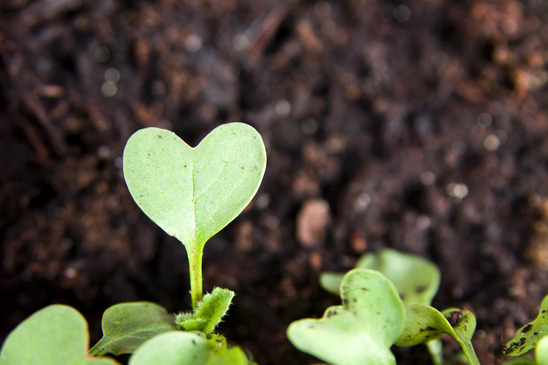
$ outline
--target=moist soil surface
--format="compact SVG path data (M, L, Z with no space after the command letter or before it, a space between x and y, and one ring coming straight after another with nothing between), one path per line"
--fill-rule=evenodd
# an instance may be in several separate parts
M220 331L232 341L250 350L260 364L305 364L315 359L296 350L286 339L285 330L294 319L321 316L325 308L341 301L318 287L318 275L324 270L347 272L362 254L388 247L426 257L441 267L442 281L433 305L440 309L452 306L471 310L478 316L474 344L482 364L502 364L501 348L518 327L535 317L542 299L548 292L548 5L547 1L358 0L337 1L211 0L174 1L4 0L0 6L0 205L2 339L21 320L50 303L67 303L80 310L89 321L92 344L99 339L101 312L116 302L146 300L158 302L174 313L191 308L185 247L152 223L133 202L122 178L121 157L126 140L138 129L152 125L172 130L193 146L221 122L243 121L255 127L264 138L268 155L267 173L256 197L242 215L207 243L204 256L204 290L218 286L232 289L238 294ZM395 350L399 364L430 364L424 346ZM454 340L444 339L444 353L449 357L459 350Z

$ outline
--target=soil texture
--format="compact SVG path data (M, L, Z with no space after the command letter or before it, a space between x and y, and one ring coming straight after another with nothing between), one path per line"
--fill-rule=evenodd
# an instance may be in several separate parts
M121 301L150 300L174 312L190 309L188 269L184 247L157 227L134 204L122 178L121 157L126 140L137 129L149 126L168 127L193 146L221 122L243 121L255 127L264 138L268 155L267 173L256 198L240 217L207 243L204 256L205 290L225 286L238 293L221 330L230 340L250 350L260 364L305 364L315 359L296 350L284 335L291 320L320 316L326 307L340 302L317 285L320 271L348 271L362 254L389 247L426 257L441 267L442 283L433 305L439 309L454 306L474 311L478 322L474 343L482 364L502 364L501 348L519 326L535 317L548 285L548 2L540 0L342 0L156 0L4 0L0 2L0 145L1 339L26 316L51 303L68 303L82 312L89 321L93 344L100 336L100 316L108 306ZM410 349L395 349L399 364L430 364L424 346ZM448 356L459 350L454 341L446 339L444 350Z

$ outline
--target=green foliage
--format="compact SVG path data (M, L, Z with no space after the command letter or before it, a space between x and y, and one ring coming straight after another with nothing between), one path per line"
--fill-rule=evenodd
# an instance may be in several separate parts
M133 302L129 303L121 303L110 307L104 312L102 320L102 326L103 336L97 344L90 350L90 354L97 356L101 356L108 353L116 355L132 353L143 343L151 338L164 332L177 330L174 320L174 316L166 311L163 307L151 302Z
M548 365L548 336L544 336L537 344L537 345L535 349L537 364L540 365Z
M537 318L533 321L525 325L519 329L513 339L506 344L503 349L503 354L510 356L518 356L527 352L534 348L540 339L545 335L545 331L548 331L548 295L543 300Z
M147 128L137 131L128 141L124 151L124 176L129 189L134 199L141 209L157 224L169 234L176 237L188 248L193 245L203 246L206 241L238 216L256 193L265 170L266 154L261 137L251 126L241 123L231 123L222 125L215 129L195 148L189 146L172 132L156 128Z
M202 253L206 241L232 221L246 207L257 191L264 174L266 159L265 147L259 134L250 126L240 123L229 123L216 128L194 149L171 132L156 128L146 128L135 133L128 142L124 151L124 176L131 194L138 205L151 219L169 234L180 240L186 248L189 260L193 311L172 316L162 307L150 302L120 303L106 310L102 319L103 338L88 352L87 323L77 311L67 306L54 305L37 312L22 323L8 336L0 352L0 363L8 365L32 364L117 365L113 359L92 357L108 354L131 354L129 365L173 364L218 365L256 365L241 348L229 346L225 338L213 332L229 309L235 293L227 289L215 288L212 293L202 296ZM438 290L441 274L436 266L423 258L386 248L377 254L367 254L358 260L355 268L346 274L322 273L320 281L324 288L341 296L343 305L328 307L321 319L304 319L293 322L287 330L288 338L297 348L332 364L357 365L393 365L397 362L390 349L392 345L409 346L426 343L436 365L442 364L441 344L437 339L444 334L450 334L459 343L471 365L480 365L471 342L477 321L471 312L452 308L440 312L429 305ZM518 356L536 347L536 362L528 357L513 358L507 365L548 365L548 340L542 337L547 328L548 295L542 303L539 315L534 321L522 327L504 349L505 354Z
M182 313L176 316L175 323L183 329L187 331L200 331L207 335L211 333L221 321L227 312L235 293L227 289L218 288L214 288L213 292L205 295L195 311L190 313Z
M179 365L183 364L202 365L246 365L251 364L242 349L238 347L228 347L225 339L221 336L214 336L208 340L203 334L196 332L186 332L178 331L176 332L168 332L155 337L139 348L131 357L129 361L129 365L153 365L157 364L168 365Z
M293 322L288 328L287 333L289 340L300 350L315 356L331 364L358 365L372 365L395 364L395 359L390 349L391 345L396 341L403 328L405 314L403 304L393 284L385 277L377 271L364 269L354 269L347 273L342 280L341 289L342 306L334 306L327 309L321 319L304 319Z
M437 339L446 333L452 336L458 341L470 363L474 365L480 364L471 343L471 338L474 332L476 323L475 318L471 312L452 309L441 312L429 306L439 287L440 279L439 269L431 262L418 256L403 253L390 249L385 249L376 254L369 253L362 256L356 264L356 268L370 269L378 271L384 275L393 283L405 306L405 319L403 331L394 344L401 346L411 346L426 343L434 364L443 364L443 358L441 344ZM325 289L333 293L338 293L343 274L328 272L320 274L320 283Z
M471 339L475 330L476 324L475 316L470 312L454 308L450 308L441 312L430 306L418 304L406 306L404 329L400 336L395 343L397 346L412 346L439 338L442 334L448 334L455 338L462 348L471 365L480 365L472 345Z
M82 365L113 365L118 363L112 359L104 358L98 359L88 355L89 336L86 321L79 312L72 308L64 305L52 305L38 311L17 326L9 335L4 343L0 353L0 364L5 365L57 365L61 364Z
M537 363L534 358L526 357L515 357L508 360L504 361L504 365L537 365Z
M359 268L370 269L379 271L392 281L405 305L414 304L424 304L429 305L436 294L438 290L440 282L440 272L436 265L425 259L415 255L403 253L392 249L383 249L378 254L372 253L364 254L356 263L355 268ZM339 294L339 287L344 274L329 272L325 272L320 275L320 283L324 289L337 295Z
M169 234L180 240L186 248L189 260L191 283L192 304L195 310L202 297L202 255L205 242L239 215L248 204L257 191L265 171L266 163L266 153L262 138L254 128L242 123L228 123L215 128L195 149L189 146L172 132L156 128L146 128L138 131L130 137L124 150L123 161L124 178L131 194L137 204L147 216Z
M535 349L535 358L530 357L527 355L517 357L513 357L505 361L503 365L548 365L548 336L543 336L537 343Z
M124 176L131 194L138 205L151 219L169 234L179 239L187 249L190 271L193 312L179 315L175 318L159 305L147 302L123 303L115 305L105 311L102 322L103 337L89 352L99 356L109 353L117 355L133 353L129 364L141 365L186 363L199 365L252 364L241 348L228 346L224 337L212 333L228 310L234 294L231 290L216 288L202 299L202 256L205 242L229 223L247 206L257 190L264 174L266 163L265 147L259 134L250 126L240 123L229 123L216 128L195 148L190 147L171 132L156 128L146 128L135 133L129 140L124 151ZM52 306L38 312L22 323L9 335L0 353L1 363L7 365L34 364L107 365L117 363L107 358L98 359L90 356L87 351L89 338L86 322L76 310L65 306Z

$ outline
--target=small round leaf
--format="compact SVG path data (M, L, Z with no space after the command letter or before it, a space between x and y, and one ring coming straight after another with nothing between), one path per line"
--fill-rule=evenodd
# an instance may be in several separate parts
M82 365L113 365L118 363L113 360L106 358L94 358L88 355L89 337L87 323L83 316L73 308L65 305L51 305L35 313L20 324L10 333L5 342L0 353L0 364L5 365L57 365L61 364Z

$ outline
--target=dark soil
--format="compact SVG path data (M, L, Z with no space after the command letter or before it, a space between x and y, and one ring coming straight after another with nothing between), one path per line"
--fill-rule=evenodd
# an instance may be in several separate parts
M101 311L120 301L151 300L175 312L190 309L185 248L154 225L134 204L121 177L121 156L126 139L137 129L148 126L170 128L194 146L219 123L242 120L256 127L265 140L269 159L265 179L252 206L207 244L204 259L205 289L228 286L238 294L221 331L233 341L249 349L261 364L304 364L314 360L293 348L284 335L288 323L299 318L317 316L338 300L320 289L316 280L322 270L348 271L362 253L390 247L432 259L442 270L442 283L434 307L458 306L475 312L478 322L474 343L483 365L502 362L501 348L519 326L534 317L548 288L548 7L547 1L360 0L334 1L136 0L2 0L0 7L0 207L2 339L22 319L50 303L68 303L84 313L90 324L93 342L99 338ZM429 364L424 346L396 352L402 364ZM455 341L447 340L446 354L458 350Z

